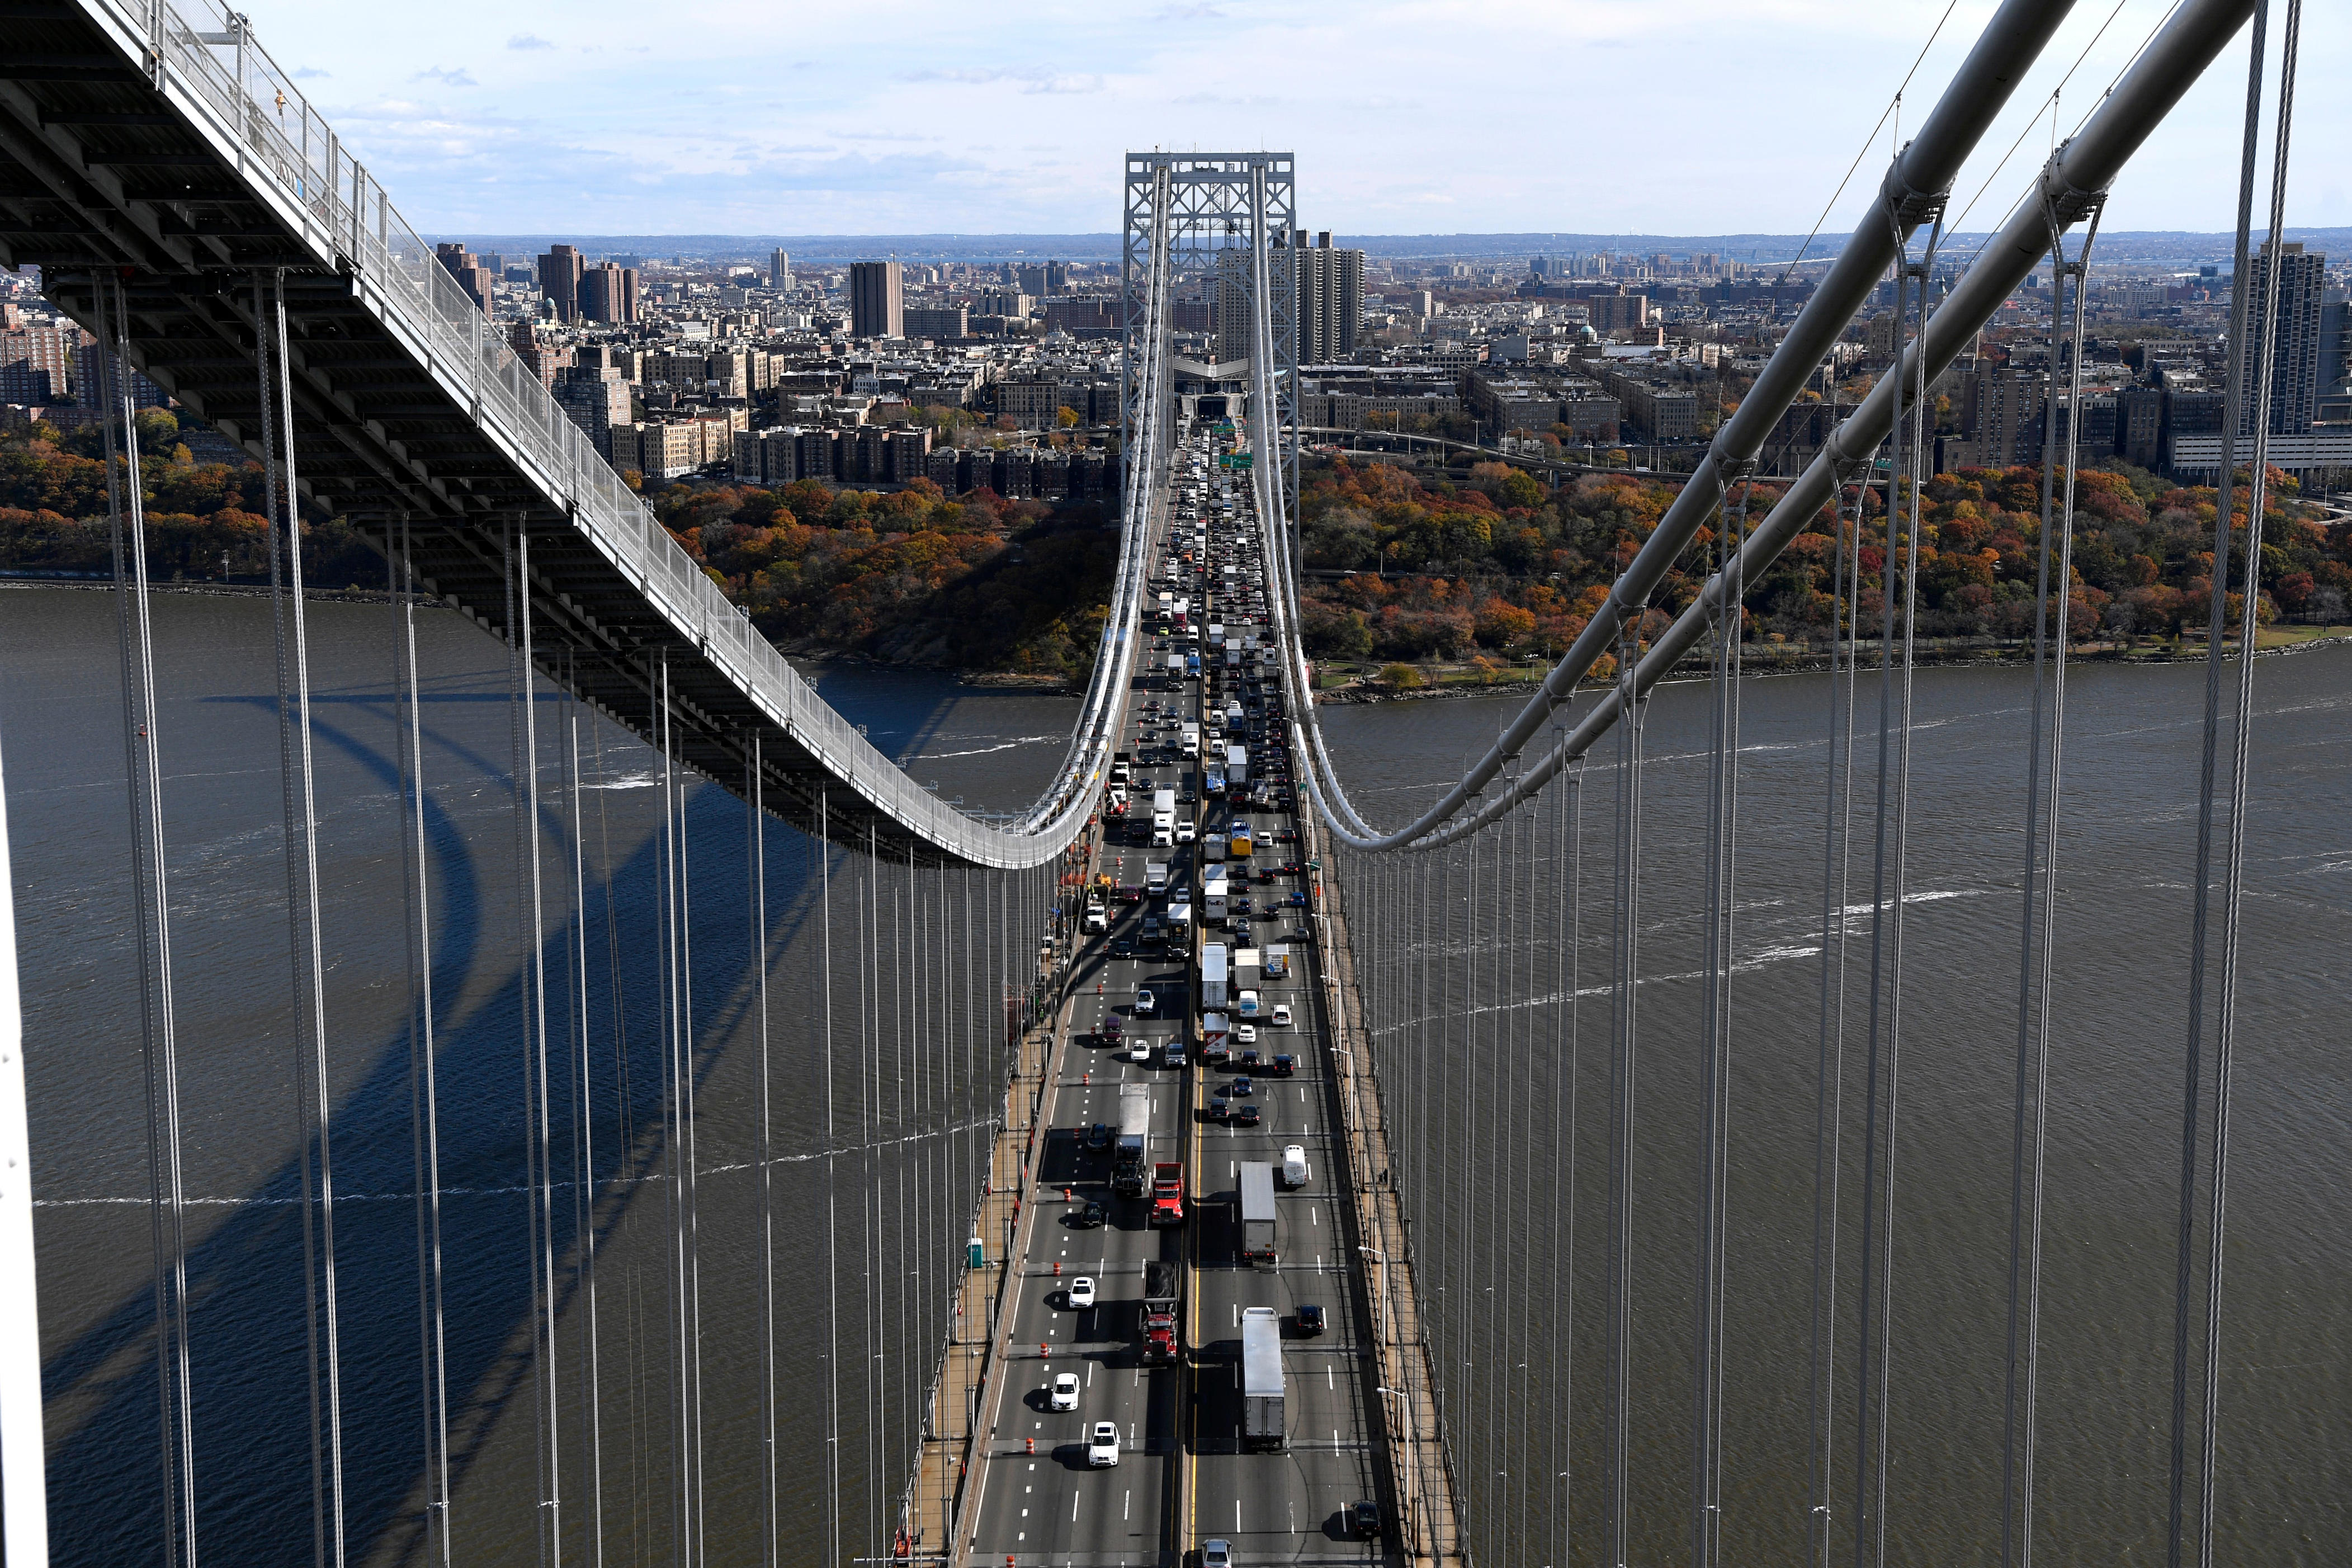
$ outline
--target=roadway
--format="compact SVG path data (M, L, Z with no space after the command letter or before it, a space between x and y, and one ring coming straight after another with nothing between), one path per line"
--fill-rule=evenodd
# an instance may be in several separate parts
M1205 1064L1199 1050L1198 956L1202 942L1273 943L1310 924L1299 910L1268 913L1307 885L1302 872L1273 873L1298 854L1273 664L1225 667L1202 633L1223 615L1228 636L1265 635L1263 576L1245 483L1230 487L1234 510L1221 513L1203 436L1180 447L1178 481L1155 533L1154 587L1192 600L1187 625L1154 635L1150 649L1160 665L1130 691L1119 749L1131 758L1132 826L1107 807L1097 872L1110 880L1105 931L1086 933L1043 1116L1046 1129L1007 1304L1009 1353L984 1396L982 1471L966 1531L968 1563L1181 1568L1213 1538L1232 1542L1236 1563L1370 1563L1395 1556L1394 1504L1374 1430L1378 1400L1364 1275L1347 1196L1328 1184L1339 1121L1312 942L1292 941L1293 973L1262 984L1257 1049L1297 1056L1292 1077L1253 1079L1262 1121L1255 1129L1208 1121L1209 1101L1237 1075ZM1204 911L1201 875L1209 827L1227 833L1237 817L1259 837L1249 863L1268 877L1234 884L1254 900L1253 919L1147 942L1146 921L1162 929L1175 899L1144 893L1150 862L1166 863L1171 890ZM1118 1129L1122 1086L1149 1084L1152 1109L1146 1160L1185 1163L1188 1220L1181 1228L1148 1226L1148 1201L1113 1193L1110 1150L1088 1147L1090 1128ZM1244 1452L1239 1440L1239 1312L1247 1306L1276 1306L1285 1323L1287 1443L1281 1452ZM1279 1263L1251 1267L1237 1258L1236 1168L1245 1159L1278 1163L1288 1143L1306 1149L1310 1180L1277 1195ZM1181 725L1202 724L1204 748L1226 740L1205 723L1209 701L1245 707L1234 740L1272 775L1256 801L1205 800L1202 761L1177 755ZM1143 1264L1160 1258L1183 1265L1179 1364L1147 1367L1139 1357ZM1154 788L1178 791L1179 844L1152 847L1150 817ZM1121 1435L1118 1467L1088 1468L1086 1434L1107 1419ZM1380 1502L1384 1540L1360 1542L1348 1531L1347 1508L1364 1498ZM1066 1371L1081 1380L1076 1410L1049 1409L1052 1379ZM1202 676L1171 683L1164 659L1203 651ZM1328 1326L1319 1337L1297 1335L1297 1308L1320 1304ZM1077 1277L1097 1282L1097 1305L1073 1310L1067 1289ZM1173 1038L1187 1047L1187 1066L1163 1066L1161 1047ZM1099 1228L1076 1223L1089 1200L1107 1212ZM1279 1003L1297 1020L1282 1029L1268 1022Z
M1297 1060L1290 1077L1251 1076L1262 1121L1254 1128L1208 1121L1211 1099L1242 1074L1196 1068L1191 1097L1199 1125L1193 1185L1203 1218L1191 1228L1190 1332L1194 1374L1189 1421L1186 1547L1193 1553L1209 1539L1230 1542L1234 1563L1377 1563L1395 1553L1394 1512L1385 1460L1374 1446L1377 1396L1367 1289L1350 1204L1333 1184L1340 1121L1321 1003L1309 911L1286 905L1308 888L1304 869L1278 872L1303 854L1282 736L1281 698L1270 651L1255 658L1244 649L1238 663L1212 665L1202 700L1244 706L1243 725L1228 738L1245 746L1258 793L1212 814L1211 823L1247 823L1255 841L1249 879L1229 864L1230 883L1253 909L1202 936L1238 949L1286 943L1293 961L1287 976L1256 979L1237 971L1231 985L1260 992L1255 1047L1265 1061L1285 1053ZM1269 641L1262 561L1247 481L1212 470L1207 500L1232 504L1211 511L1204 621L1224 626L1227 637ZM1286 1444L1280 1452L1246 1452L1240 1442L1240 1312L1255 1306L1274 1306L1284 1324ZM1297 1144L1307 1153L1309 1179L1295 1192L1276 1183L1278 1261L1269 1267L1239 1258L1238 1166L1247 1160L1280 1164L1286 1146ZM1354 1539L1346 1510L1360 1499L1378 1501L1385 1529L1380 1542ZM1311 1338L1297 1331L1300 1305L1321 1306L1328 1328ZM1296 1022L1284 1028L1268 1022L1283 1005Z

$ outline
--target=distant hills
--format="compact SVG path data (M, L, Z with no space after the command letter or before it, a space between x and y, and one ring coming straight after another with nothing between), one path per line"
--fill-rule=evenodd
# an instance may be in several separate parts
M852 260L895 258L908 262L1097 261L1117 259L1120 242L1117 234L704 235L496 235L468 233L430 236L513 257L541 252L556 240L575 244L593 258L629 255L764 264L770 251L782 247L799 266L837 266ZM1530 232L1336 237L1335 242L1387 260L1517 260L1538 256L1604 251L1628 255L1714 253L1757 265L1784 264L1797 258L1805 236L1757 234L1687 236ZM2188 231L2105 231L2099 236L2095 262L2184 267L2229 262L2234 243L2231 234ZM2352 258L2352 227L2288 228L2287 237L2336 258ZM1988 236L1979 233L1947 236L1946 251L1958 258L1971 254ZM1804 253L1808 260L1835 255L1843 236L1823 234Z

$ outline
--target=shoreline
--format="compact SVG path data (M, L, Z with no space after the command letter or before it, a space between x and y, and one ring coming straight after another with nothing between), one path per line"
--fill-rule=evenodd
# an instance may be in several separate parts
M1480 684L1465 682L1390 691L1366 679L1317 691L1317 705L1374 704L1387 702L1507 695L1533 696L1540 688L1540 680L1516 679ZM2032 650L2007 647L1969 650L1930 650L1915 658L1915 668L2030 668ZM2192 652L2145 651L2102 648L2070 652L2069 665L2161 666L2201 663L2207 656L2202 649ZM1828 672L1828 656L1809 653L1801 657L1777 657L1746 665L1742 679L1759 679ZM2352 635L2321 637L2256 650L2257 659L2291 656L2337 646L2352 647ZM1672 675L1659 684L1682 684L1712 678L1701 665ZM1865 674L1876 667L1875 642L1863 645L1858 664ZM2237 654L2234 644L2224 653L2225 661L2235 662Z
M804 642L777 645L779 651L796 663L818 666L835 664L880 670L905 669L950 678L973 689L1075 697L1083 694L1083 684L1065 677L1009 671L960 670L939 666L882 659L865 653L813 647ZM1541 688L1538 680L1515 679L1479 684L1462 682L1392 690L1362 678L1316 691L1316 705L1359 705L1497 696L1532 696ZM1925 649L1916 660L1916 668L2026 668L2032 652L2019 646ZM2105 647L2071 652L2072 664L2155 666L2201 662L2204 651L2144 651ZM1800 655L1751 655L1742 678L1755 679L1827 672L1827 654L1809 652ZM110 577L0 572L0 589L58 588L110 593L115 585ZM150 592L219 597L268 597L268 584L184 581L150 584ZM398 597L389 590L309 588L304 596L314 603L391 604ZM2352 632L2256 650L2256 658L2287 657L2336 646L2352 647ZM1664 685L1710 679L1703 667L1670 677ZM1860 646L1860 665L1866 673L1875 663L1875 640ZM448 608L442 600L422 594L412 596L418 607ZM2233 647L2224 659L2237 658Z

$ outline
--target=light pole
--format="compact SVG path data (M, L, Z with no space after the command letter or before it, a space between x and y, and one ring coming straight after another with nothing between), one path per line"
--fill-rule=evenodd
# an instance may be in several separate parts
M1413 1430L1414 1413L1412 1400L1406 1391L1380 1385L1375 1391L1380 1394L1396 1399L1401 1412L1393 1426L1404 1428L1406 1444L1405 1487L1402 1500L1405 1540L1411 1555L1411 1542L1419 1533L1420 1511L1418 1504L1420 1458L1416 1434ZM1435 1542L1431 1542L1431 1557L1435 1558Z

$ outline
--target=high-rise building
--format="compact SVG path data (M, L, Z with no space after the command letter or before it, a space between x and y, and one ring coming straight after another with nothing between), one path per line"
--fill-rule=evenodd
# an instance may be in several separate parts
M1020 265L1013 268L1016 286L1023 292L1040 296L1061 293L1066 289L1067 282L1067 263L1050 260L1042 263Z
M897 338L904 336L903 278L900 263L894 261L855 261L851 269L852 336L866 338Z
M615 426L630 424L633 413L631 391L617 371L604 368L573 366L561 374L552 390L556 402L604 457L612 456L610 431Z
M550 252L537 258L541 290L554 306L558 320L568 322L580 320L579 289L584 271L584 258L575 247L565 244L557 244L551 247Z
M478 308L487 313L491 310L498 274L458 243L442 242L436 246L436 258Z
M1310 247L1307 231L1300 230L1286 246L1279 235L1267 260L1272 287L1291 292L1295 300L1296 355L1299 365L1343 362L1354 353L1362 315L1365 253L1360 249L1332 247L1328 230ZM1251 313L1250 255L1238 247L1220 254L1217 289L1218 359L1227 362L1249 357L1255 331Z
M2352 300L2338 298L2323 300L2320 313L2318 374L2321 395L2326 395L2352 392Z
M608 261L586 269L581 277L578 298L580 317L585 321L618 324L633 323L639 320L639 275L635 268L621 268Z
M1297 358L1301 365L1345 362L1355 351L1362 310L1365 253L1361 249L1333 248L1329 231L1318 233L1315 247L1304 248L1305 232L1300 231L1294 258L1297 285Z
M2256 427L2256 393L2266 330L2274 328L2277 341L2271 385L2270 433L2295 436L2306 432L2315 417L2317 395L2321 385L2319 369L2326 257L2306 251L2301 243L2286 243L2275 258L2280 270L2276 302L2268 298L2268 280L2273 240L2251 262L2247 309L2248 338L2242 362L2238 435L2249 438Z
M771 287L780 289L788 290L794 287L788 252L779 247L772 252L770 273Z

